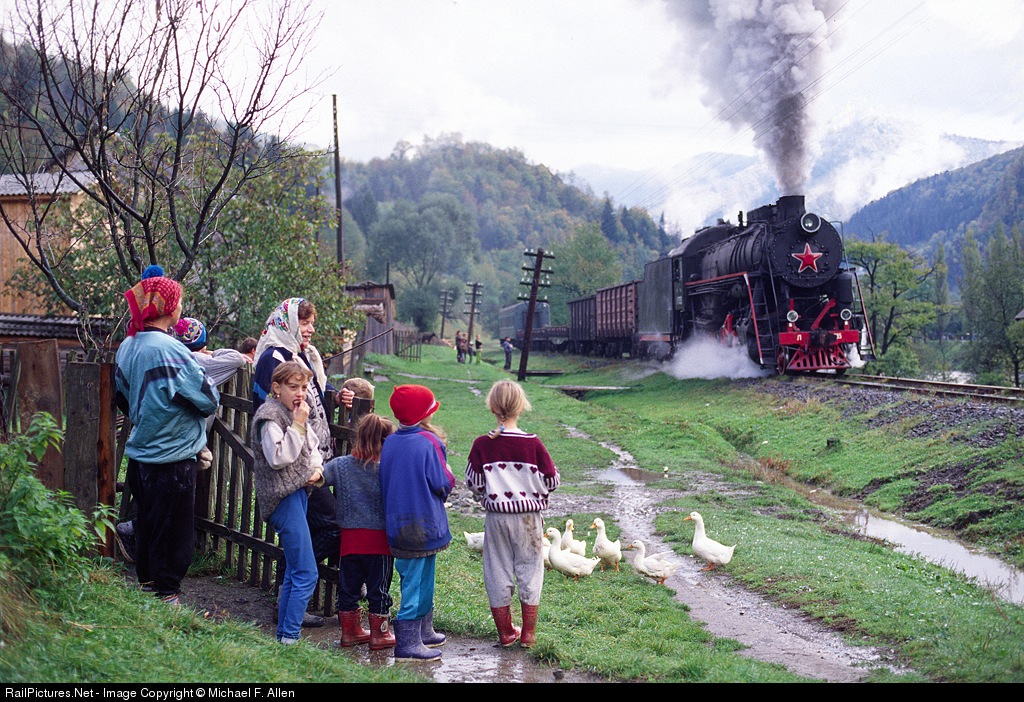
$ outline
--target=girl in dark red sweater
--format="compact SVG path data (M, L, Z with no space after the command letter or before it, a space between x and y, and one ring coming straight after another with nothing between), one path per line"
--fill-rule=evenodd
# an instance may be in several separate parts
M559 474L540 438L518 429L518 418L531 407L521 386L514 381L502 380L493 385L487 397L487 405L498 421L498 428L475 440L469 456L466 475L467 485L486 510L483 561L485 587L501 645L510 646L518 639L524 648L535 644L535 632L544 574L543 557L543 528L541 510L546 509L549 493L559 486ZM517 588L522 608L522 630L512 623L510 606Z

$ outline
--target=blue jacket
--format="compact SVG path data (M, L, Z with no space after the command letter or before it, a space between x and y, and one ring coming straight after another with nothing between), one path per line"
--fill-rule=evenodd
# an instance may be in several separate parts
M193 458L207 444L205 417L215 413L219 404L219 394L208 380L203 369L194 359L191 352L180 342L164 332L143 330L125 340L117 351L116 388L133 426L124 451L129 458L147 464L166 464Z
M444 549L451 539L444 503L454 487L455 478L446 467L446 451L439 439L440 454L434 443L426 435L427 431L417 426L403 427L386 438L383 445L379 470L387 536L393 555L400 558L424 557Z

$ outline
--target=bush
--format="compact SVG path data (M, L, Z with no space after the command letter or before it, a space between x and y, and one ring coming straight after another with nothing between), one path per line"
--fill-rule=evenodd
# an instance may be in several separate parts
M89 554L96 542L96 534L86 517L75 506L69 493L49 491L33 474L33 468L49 447L58 447L61 433L52 417L44 412L34 416L28 429L21 434L13 436L8 444L0 445L0 574L3 580L19 581L37 594L52 587L57 581L87 574L91 564ZM101 510L99 519L104 522L108 516Z

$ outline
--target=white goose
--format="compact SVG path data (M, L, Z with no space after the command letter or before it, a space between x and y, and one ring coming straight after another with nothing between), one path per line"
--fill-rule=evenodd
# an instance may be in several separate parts
M555 527L549 527L546 533L551 542L549 553L549 558L553 569L573 578L578 581L579 577L590 575L600 562L599 558L589 559L561 548L562 536Z
M647 556L644 543L640 540L635 540L627 547L627 550L636 550L637 554L634 559L633 566L637 571L652 578L660 584L664 584L666 579L672 575L679 566L678 562L669 559L674 554L670 551L661 552Z
M565 530L562 536L561 548L580 556L585 556L586 552L586 541L575 539L573 534L574 528L574 523L572 519L567 519L565 526Z
M549 556L550 551L551 543L547 536L545 534L542 538L542 546L543 558L544 566L548 568L552 568Z
M469 551L482 552L484 543L485 532L467 532L463 532Z
M590 528L596 530L597 532L592 549L592 554L601 559L601 570L604 571L605 565L614 566L615 570L619 572L619 562L622 557L620 540L612 541L606 536L606 528L603 520L599 518L595 518Z
M696 555L708 562L708 566L703 570L712 570L715 564L724 565L730 562L734 553L735 545L728 547L707 537L703 517L695 511L683 520L693 521L695 525L695 531L692 543L692 549Z

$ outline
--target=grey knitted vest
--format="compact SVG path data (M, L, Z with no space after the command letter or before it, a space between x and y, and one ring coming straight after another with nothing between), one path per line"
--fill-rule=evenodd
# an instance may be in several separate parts
M255 414L252 426L250 442L254 455L254 476L259 514L263 521L267 521L282 499L299 489L308 489L307 484L311 474L309 466L310 452L308 443L304 441L299 458L291 464L276 469L271 466L264 455L261 443L263 424L268 421L276 422L285 432L292 425L291 412L275 399L269 398L260 407Z

